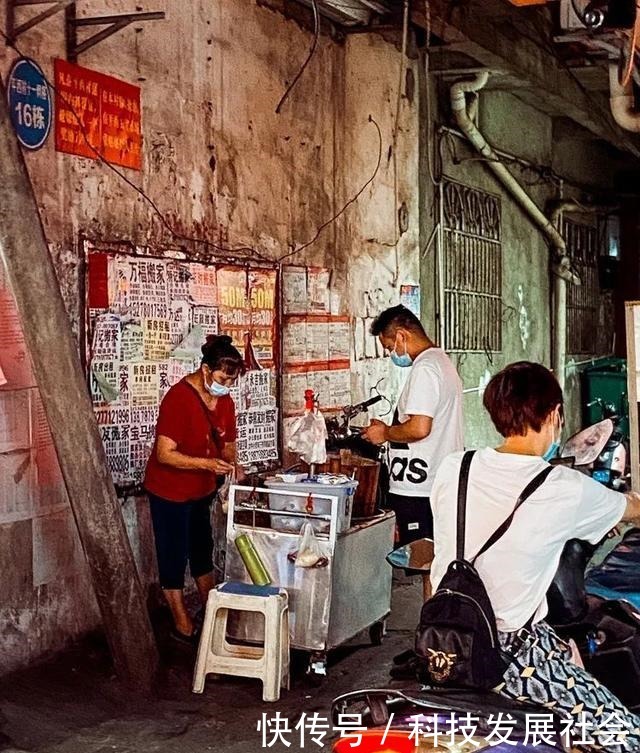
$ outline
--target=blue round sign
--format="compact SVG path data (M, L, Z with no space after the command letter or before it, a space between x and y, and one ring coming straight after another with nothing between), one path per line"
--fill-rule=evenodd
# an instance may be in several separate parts
M7 94L10 116L19 141L26 149L37 150L44 145L51 129L53 110L51 91L44 74L40 67L32 60L28 58L20 58L14 64L9 74L7 86Z

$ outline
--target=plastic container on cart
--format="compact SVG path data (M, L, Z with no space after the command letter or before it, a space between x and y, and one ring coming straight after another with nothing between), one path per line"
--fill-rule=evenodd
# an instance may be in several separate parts
M307 512L319 515L331 515L331 501L327 499L317 499L315 495L329 496L337 498L339 507L337 529L339 533L348 530L351 524L351 519L354 497L358 482L354 480L350 480L337 484L322 483L315 481L305 481L294 483L287 483L278 478L270 478L265 480L264 485L275 493L268 493L270 509L286 511ZM272 515L271 524L274 529L292 532L300 531L305 522L310 522L302 518ZM329 529L330 521L311 520L315 532L326 533ZM306 493L306 497L287 495L287 492Z

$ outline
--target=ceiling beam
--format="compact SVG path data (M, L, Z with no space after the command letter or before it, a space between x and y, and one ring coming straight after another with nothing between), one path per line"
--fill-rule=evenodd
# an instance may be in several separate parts
M518 18L526 10L506 7L491 0L470 0L462 7L456 6L447 0L430 0L431 32L446 43L440 49L461 52L471 57L492 71L506 74L516 96L539 109L568 117L598 137L605 140L624 151L640 156L640 140L621 130L615 123L609 111L608 98L599 92L587 92L547 47L553 44L543 31L538 31L530 12ZM427 29L425 9L418 3L411 14L414 24Z

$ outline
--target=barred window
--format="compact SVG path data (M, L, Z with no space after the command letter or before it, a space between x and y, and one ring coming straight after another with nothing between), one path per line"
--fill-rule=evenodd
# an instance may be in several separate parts
M598 353L597 337L601 299L598 272L598 258L603 250L603 242L597 226L578 222L563 217L562 230L567 246L567 252L573 266L581 279L581 285L568 284L567 301L567 352L573 355Z
M484 352L502 350L502 261L501 206L499 197L446 179L442 189L444 222L443 229L444 301L444 348L449 351Z

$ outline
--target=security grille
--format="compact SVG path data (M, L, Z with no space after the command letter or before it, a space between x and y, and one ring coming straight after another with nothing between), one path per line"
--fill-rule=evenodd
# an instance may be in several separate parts
M502 258L500 197L448 180L442 186L443 215L444 313L444 347L449 351L484 352L497 352L502 350Z
M563 218L563 233L567 246L567 251L574 267L581 279L581 286L569 285L567 297L567 349L569 354L596 354L598 350L597 342L599 314L601 299L598 274L598 258L602 250L602 243L597 226L590 225Z

